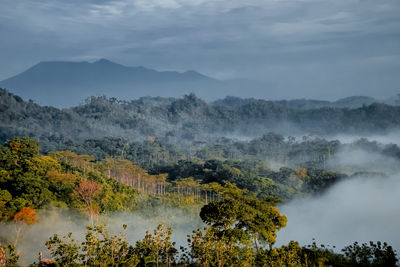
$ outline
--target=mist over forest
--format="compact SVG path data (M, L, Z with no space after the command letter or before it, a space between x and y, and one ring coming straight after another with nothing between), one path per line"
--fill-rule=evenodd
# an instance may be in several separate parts
M153 238L162 233L175 242L171 247L199 250L201 244L187 243L187 236L197 229L218 229L218 223L204 214L210 205L244 205L258 201L265 201L265 205L276 205L283 216L276 237L266 242L260 235L257 247L270 244L282 258L288 249L297 255L288 257L303 266L308 256L338 266L352 266L366 261L373 265L380 261L388 262L371 253L380 253L389 259L400 249L396 227L400 222L400 209L395 205L387 204L400 202L398 189L400 159L399 120L400 106L381 103L374 103L344 107L303 105L254 99L231 97L208 103L192 93L179 98L145 97L128 101L102 96L88 98L78 106L62 109L39 105L1 89L0 101L1 115L0 136L3 143L2 152L2 200L2 243L15 243L16 252L4 250L9 255L19 255L19 262L23 264L36 261L38 251L43 251L43 255L62 264L64 256L55 253L50 244L63 248L63 242L83 242L82 251L87 250L88 235L103 235L104 242L113 237L104 236L102 228L84 228L88 224L108 227L112 234L120 233L124 224L129 225L121 240L130 244L136 244L134 261L129 264L145 264L141 250L143 233L158 229ZM258 248L252 265L279 261L267 247ZM189 262L185 257L198 257L183 251L163 259L166 263ZM26 207L36 211L20 221L16 219L22 211ZM71 231L75 240L49 239L53 233L66 237ZM87 197L88 190L95 190L89 206ZM237 253L247 253L244 247L237 247ZM228 256L225 260L229 262L235 256ZM232 197L242 199L236 204ZM248 231L245 227L234 231Z
M400 267L400 112L400 1L318 0L87 0L0 0L0 267L30 266L212 267Z
M311 243L313 238L319 243L341 248L353 240L357 240L360 242L367 242L370 240L387 240L397 251L400 246L400 236L396 230L399 220L399 209L394 205L388 205L388 203L396 203L399 199L399 176L397 174L389 177L373 178L361 175L338 183L321 196L292 201L282 206L281 211L288 216L288 225L279 234L279 243L283 244L288 242L292 239L298 240L302 243Z

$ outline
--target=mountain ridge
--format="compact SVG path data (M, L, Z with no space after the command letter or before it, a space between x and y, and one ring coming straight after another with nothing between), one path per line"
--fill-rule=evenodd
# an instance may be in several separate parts
M190 90L196 91L202 87L217 86L219 81L215 79L192 70L183 72L171 71L158 71L153 69L149 69L142 66L130 67L119 64L103 58L92 63L85 61L76 62L68 61L42 61L23 72L0 82L0 86L8 89L14 93L26 99L33 99L43 105L48 105L52 104L59 107L63 107L72 106L78 104L80 100L93 95L101 95L114 96L127 99L128 98L139 97L148 95L153 96L178 96L186 93L190 93Z
M0 82L0 87L5 88L26 100L31 99L42 105L55 106L61 108L71 107L80 104L82 100L90 97L104 95L108 97L115 97L122 100L130 100L145 97L180 97L193 92L201 98L219 105L240 105L246 102L249 96L260 99L267 99L274 90L261 83L244 80L229 80L221 81L192 70L187 70L182 72L174 71L160 71L142 66L125 66L107 59L103 58L93 62L83 61L42 61L22 72ZM281 105L291 108L304 109L328 107L345 107L354 108L378 102L393 104L400 103L400 97L382 101L366 96L351 96L333 101L309 99L273 100Z

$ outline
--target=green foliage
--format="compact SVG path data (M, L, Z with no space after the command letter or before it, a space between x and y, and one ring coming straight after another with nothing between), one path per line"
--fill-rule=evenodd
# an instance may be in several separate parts
M2 245L0 241L0 266L18 266L19 254L17 253L14 245L9 244L5 246Z
M305 108L298 108L279 102L251 99L247 99L240 105L236 106L222 105L207 103L193 95L187 95L180 99L169 99L151 98L132 101L118 101L114 98L98 97L91 97L85 104L66 110L61 110L50 107L44 107L25 101L1 88L0 95L2 107L0 130L0 137L14 135L26 135L30 134L34 137L41 137L48 147L69 143L72 139L81 141L90 134L96 138L122 136L129 139L132 135L143 139L149 136L154 136L172 141L202 140L204 136L212 134L224 135L228 133L236 133L243 136L262 135L269 129L284 125L289 125L304 132L314 132L332 134L338 133L379 132L395 128L399 123L400 111L399 107L375 103L370 105L352 109L327 107L321 108L311 105L309 109ZM275 141L281 141L273 136L266 136Z
M85 201L74 193L81 183L93 181L99 184L101 188L91 204L93 206L98 207L99 212L107 212L125 210L133 210L136 206L136 191L131 187L118 182L93 168L93 157L84 155L78 155L72 152L56 152L49 156L44 156L39 154L39 146L37 142L29 138L16 138L0 147L0 221L7 221L13 219L14 215L25 207L30 207L36 209L44 208L50 205L80 209L85 205Z
M386 266L388 267L393 266L397 266L397 262L398 260L394 251L393 248L386 243L379 242L375 243L371 241L368 245L367 243L360 244L356 242L352 245L346 247L342 250L346 258L348 259L352 266Z
M306 192L318 193L322 193L323 191L342 179L346 177L345 175L339 174L335 172L331 171L320 170L312 168L307 170L307 175L304 179L305 183L303 185L303 190Z
M56 235L50 238L46 243L54 260L62 266L167 266L201 266L205 267L242 266L267 266L278 267L282 266L295 267L310 267L333 266L340 267L363 266L395 266L398 260L391 246L380 242L360 245L356 243L343 249L344 254L337 253L323 245L317 246L316 242L306 247L302 247L294 240L280 247L273 247L257 246L251 238L264 236L257 226L261 226L258 217L246 216L246 209L238 209L241 219L225 219L221 217L233 214L221 210L213 211L214 215L209 217L206 222L215 224L202 229L198 229L188 236L188 247L183 249L179 256L175 247L175 242L171 241L172 230L161 224L154 231L152 235L148 230L144 238L136 243L135 247L130 246L126 240L124 233L111 236L104 225L88 226L84 241L80 245L73 239L71 233L61 239ZM218 187L221 195L228 199L239 198L247 198L243 191L230 184L225 187ZM260 204L270 206L276 203L276 199L271 199ZM246 223L246 228L235 226ZM257 203L252 202L257 208Z
M77 243L72 237L72 233L69 233L61 239L57 234L53 235L45 244L49 251L52 257L56 262L62 266L79 266L80 254L79 256L80 247Z
M177 266L200 266L207 267L240 266L278 267L282 266L295 267L312 267L331 266L342 267L365 266L374 266L378 267L395 266L398 260L391 246L380 242L359 245L357 242L343 249L344 254L337 253L323 245L317 246L316 242L306 247L301 247L298 242L290 241L289 244L274 248L254 247L248 235L242 238L232 238L231 232L239 230L226 231L221 234L221 228L209 226L202 230L198 229L188 236L188 248L182 248L179 261L176 259L178 255L171 238L172 232L171 228L160 225L155 229L153 234L147 232L142 240L136 242L136 247L130 246L126 239L124 232L111 236L105 225L87 226L87 231L83 242L79 244L72 237L71 233L61 238L55 235L45 242L55 264L62 266ZM12 246L7 246L1 250L11 266L17 262L18 258Z
M254 174L242 169L256 168L262 173L267 174L273 177L280 175L280 172L267 171L265 166L249 167L250 164L246 161L230 161L208 160L203 163L182 160L170 167L161 167L153 169L153 173L160 173L167 172L169 180L183 179L181 178L192 177L196 180L201 180L204 184L215 182L222 184L226 181L236 184L238 187L243 188L255 193L261 198L271 196L279 197L286 200L292 198L297 195L301 194L301 184L304 182L300 181L294 185L285 185L286 180L289 180L290 173L294 172L294 170L289 169L291 172L283 178L279 183L273 179Z
M124 233L120 233L120 235L116 235L110 236L109 231L104 226L101 225L97 226L87 226L88 230L85 237L85 240L82 244L82 249L83 253L81 257L84 264L91 266L118 266L122 265L133 266L137 265L137 259L127 241ZM124 225L124 229L126 229L126 225Z
M150 261L148 260L153 259L157 267L163 264L169 265L176 260L174 258L178 251L174 248L175 242L172 242L171 239L172 231L170 227L166 228L164 225L160 224L154 231L153 235L147 230L143 240L136 242L136 246L134 250L136 254L140 258L142 263L145 264L145 261Z
M285 266L290 267L294 267L303 266L301 261L302 249L297 242L292 241L286 246L284 245L279 248L269 249L265 249L261 248L257 253L255 262L256 262L255 266L276 267Z
M253 266L254 256L254 251L248 238L240 238L240 241L236 239L232 239L232 230L229 234L228 231L221 235L220 229L210 226L201 231L201 230L194 231L192 235L188 237L190 252L188 258L195 260L198 265L206 267L213 266Z
M126 240L125 234L123 233L111 236L106 227L102 225L95 226L88 226L84 241L79 245L72 237L72 233L70 233L62 238L62 239L55 235L46 242L46 245L49 250L52 257L56 262L62 266L136 266L138 263L138 259L134 253L133 255L133 249ZM126 229L126 225L124 225L124 230Z
M301 140L266 131L284 122L294 126L304 132L333 133L388 130L399 124L400 108L378 104L352 109L333 108L311 109L293 109L282 103L250 99L235 105L214 105L203 101L192 94L181 99L145 99L129 102L118 101L104 97L94 97L79 107L63 110L28 103L4 90L0 90L1 106L0 140L9 140L13 136L29 135L41 141L42 151L71 150L54 152L48 156L40 155L38 141L25 137L12 139L0 147L0 221L10 221L27 208L42 209L52 205L102 213L134 210L137 206L138 191L146 206L156 206L161 203L190 208L206 203L200 214L203 220L210 225L203 231L198 230L190 237L191 259L204 266L286 265L291 266L394 266L397 261L394 250L384 243L354 244L345 248L343 256L315 245L302 249L295 241L279 248L265 249L264 244L273 245L277 232L287 222L275 207L277 198L285 200L301 195L319 193L346 177L340 173L324 170L328 161L337 151L346 146L338 141L328 141L317 137L305 136ZM121 236L111 236L103 226L91 226L82 245L78 245L69 234L62 239L55 235L47 244L58 263L64 265L84 264L93 265L135 265L140 257L141 263L157 258L157 262L168 264L174 261L176 252L170 239L171 230L160 226L153 234L149 233L132 249ZM347 146L374 152L399 160L400 150L397 145L382 145L363 139ZM76 192L86 183L99 185L90 199L77 196ZM261 136L248 141L241 141L218 137L230 132L245 136ZM270 169L265 162L271 161L284 166L277 171ZM16 256L12 247L8 247L9 258Z
M272 199L266 200L262 200L257 198L253 195L246 194L247 192L238 188L235 184L226 183L225 187L221 187L219 191L221 200L214 201L206 205L201 209L200 216L204 222L220 230L220 235L230 239L233 242L239 242L243 240L254 239L254 245L257 246L257 239L262 242L272 245L275 241L277 231L286 226L287 221L286 216L280 214L277 208L272 205L276 204Z
M396 128L400 122L400 107L377 103L352 109L316 106L312 104L301 107L291 102L280 101L276 102L252 99L240 100L241 105L232 105L207 103L193 95L184 96L180 99L144 98L128 102L104 97L93 97L82 105L66 110L40 106L24 100L0 88L1 111L0 118L0 141L10 140L14 136L28 136L40 140L43 152L67 149L79 154L89 154L100 160L109 157L119 157L131 160L143 168L149 170L158 165L169 166L183 159L197 159L201 160L218 159L240 159L275 162L281 165L289 165L295 168L303 167L325 169L328 160L343 146L339 141L329 141L313 136L305 136L297 141L294 137L283 138L294 130L300 133L313 133L319 136L363 132L383 133ZM375 151L397 159L400 157L400 147L393 145L377 146ZM261 136L249 141L239 141L226 138L227 132L250 138ZM373 147L367 142L361 142L355 147Z
M318 246L316 242L313 242L312 244L302 248L300 256L301 258L302 266L310 266L314 267L325 266L339 266L348 267L352 266L346 258L341 254L336 253L332 250L323 245Z
M340 254L328 249L322 245L319 248L315 242L313 244L306 247L300 247L297 242L291 241L288 245L284 245L279 248L267 249L261 249L257 252L256 259L256 266L270 266L274 267L285 266L308 266L312 267L327 266L350 267L359 266L375 266L379 267L390 266L397 266L396 264L398 260L395 253L392 248L385 243L380 242L360 245L356 242L352 245L346 247L342 250L345 254Z

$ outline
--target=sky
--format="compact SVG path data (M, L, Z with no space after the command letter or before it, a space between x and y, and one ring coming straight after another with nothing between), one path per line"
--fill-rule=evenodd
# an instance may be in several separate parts
M259 81L276 93L270 98L316 98L329 100L351 95L365 95L382 99L400 93L400 1L396 0L223 0L64 0L0 0L0 80L13 76L41 61L65 60L70 61L93 61L104 58L129 66L143 66L160 70L195 70L218 79L241 79Z

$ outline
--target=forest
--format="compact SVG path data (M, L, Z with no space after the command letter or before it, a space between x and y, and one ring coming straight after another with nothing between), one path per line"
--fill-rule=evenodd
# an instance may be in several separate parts
M399 267L400 260L400 1L320 0L47 0L0 0L0 232L0 267L36 267L57 266L90 267Z
M396 141L374 140L375 136L398 132L400 107L376 103L355 108L342 107L296 108L287 103L252 99L241 100L229 98L209 104L192 94L179 98L146 97L128 102L102 96L89 98L79 106L62 109L38 105L0 89L0 142L0 240L0 266L260 266L397 266L397 249L383 240L353 242L339 248L313 240L306 243L292 240L286 243L276 241L291 219L279 210L289 204L309 199L317 199L328 194L339 185L359 179L379 181L385 184L399 171L400 149Z
M355 243L345 247L340 251L315 243L302 247L296 240L279 247L274 246L278 231L286 226L287 217L279 212L277 205L283 201L311 194L320 194L339 180L349 178L346 174L312 168L289 169L284 167L275 172L257 161L243 160L210 160L202 162L178 161L174 166L153 168L151 173L129 160L119 157L112 157L96 160L94 156L79 154L69 151L54 151L44 155L39 152L39 142L27 137L13 139L1 146L1 182L0 214L1 224L14 224L13 233L2 237L1 254L2 266L14 266L24 252L19 246L28 228L47 218L37 211L49 209L64 209L75 210L87 219L87 230L83 237L76 238L72 232L64 235L54 234L44 243L48 250L49 259L40 257L38 262L30 264L46 264L50 266L282 266L396 266L397 258L395 250L385 242ZM160 224L152 231L146 231L143 238L134 244L129 243L126 237L127 225L123 224L119 234L111 233L105 224L98 223L101 215L111 216L118 212L146 211L159 205L187 210L198 214L204 226L187 233L187 244L177 247L171 236L173 230L165 224Z
M15 136L29 136L37 139L50 149L60 144L68 144L74 142L83 142L88 139L109 137L118 138L124 138L130 141L142 141L150 136L168 143L177 144L184 144L188 142L207 142L219 137L246 139L258 137L268 132L292 136L338 134L386 133L397 129L400 121L400 106L393 106L380 103L374 103L357 108L329 107L302 109L292 108L274 101L260 100L255 99L236 106L225 105L218 102L208 103L192 94L186 95L182 98L146 97L130 101L121 101L115 98L109 98L102 96L88 98L81 105L66 109L59 109L47 106L40 106L31 101L25 101L4 89L0 89L0 108L1 114L0 137L2 142Z
M398 133L400 122L400 107L377 103L357 108L328 107L305 109L299 109L271 101L251 99L233 105L227 100L208 103L198 98L193 94L178 98L145 97L128 102L102 96L89 98L79 106L61 110L56 108L36 105L32 100L27 102L4 89L0 89L0 142L11 140L15 136L28 136L41 142L41 152L46 154L52 151L69 150L79 154L89 154L100 160L109 157L122 157L132 161L149 171L159 165L170 165L182 160L194 159L204 161L211 159L230 160L242 159L272 161L282 166L289 166L295 168L328 168L328 162L339 150L347 149L372 151L397 160L400 156L400 149L396 143L383 143L364 138L343 143L338 135L368 136L381 134Z

